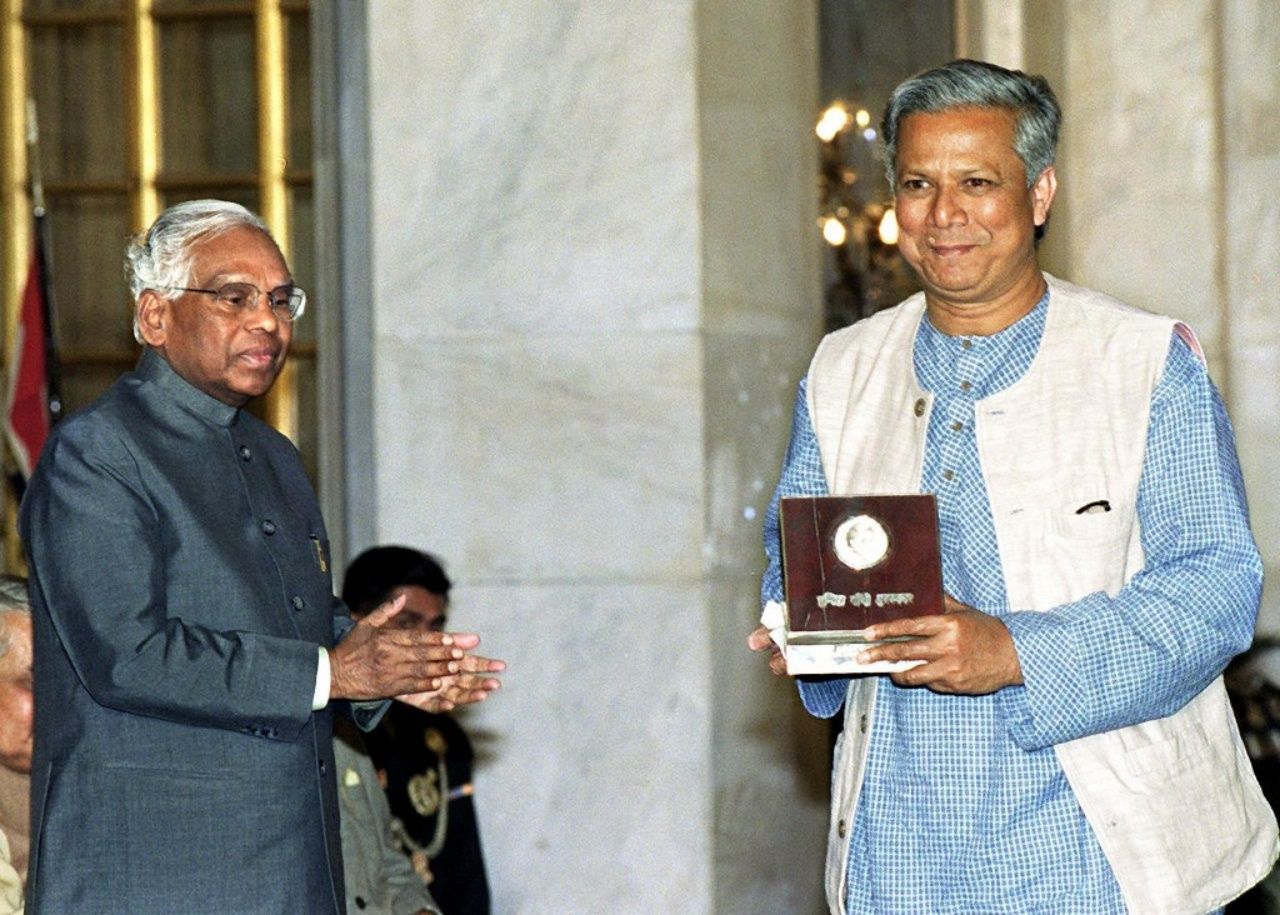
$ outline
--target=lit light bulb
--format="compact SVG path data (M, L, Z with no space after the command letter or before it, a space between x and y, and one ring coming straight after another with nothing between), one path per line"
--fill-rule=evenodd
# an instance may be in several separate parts
M855 113L854 118L855 122L859 128L865 128L869 126L871 119L870 113L865 109L860 109Z
M842 103L837 102L828 107L822 114L816 126L815 131L819 138L824 142L831 142L840 131L847 127L850 122L850 115Z
M832 217L826 217L822 223L822 233L825 241L833 247L838 247L842 245L846 242L848 235L846 227L838 218Z
M878 236L881 242L886 245L896 245L899 237L899 228L894 209L889 206L885 211L878 225Z

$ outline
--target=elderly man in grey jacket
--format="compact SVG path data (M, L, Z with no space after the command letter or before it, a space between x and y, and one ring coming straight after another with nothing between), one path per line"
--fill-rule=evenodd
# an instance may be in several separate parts
M485 698L503 664L470 654L479 638L382 628L400 607L391 603L355 626L333 593L327 534L312 490L292 443L242 408L268 391L284 365L293 330L307 300L262 222L243 207L219 201L193 201L166 210L128 249L128 266L135 303L135 333L146 346L139 365L86 410L60 424L46 446L22 507L21 528L31 568L36 684L29 909L43 913L341 912L345 911L332 733L335 710L350 707L364 728L376 722L385 697L402 697L429 709Z

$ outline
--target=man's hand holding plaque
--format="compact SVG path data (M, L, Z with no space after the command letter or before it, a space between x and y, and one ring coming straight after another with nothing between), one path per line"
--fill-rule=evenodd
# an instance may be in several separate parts
M923 686L937 692L973 695L988 694L1006 686L1022 684L1023 677L1015 646L1008 629L1000 619L944 595L944 615L897 620L872 626L864 633L869 640L878 643L865 648L857 657L862 664L884 664L909 660L911 665L890 674L898 686Z
M926 661L901 650L879 655L867 653L877 644L926 638L925 632L879 632L881 624L936 616L944 610L936 503L933 495L791 497L779 501L786 613L778 620L778 608L766 608L765 626L782 632L777 636L790 674L901 672Z

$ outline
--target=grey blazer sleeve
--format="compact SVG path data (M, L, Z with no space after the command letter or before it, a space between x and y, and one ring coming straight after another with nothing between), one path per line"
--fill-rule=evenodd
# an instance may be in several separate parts
M253 732L264 737L293 740L309 719L318 662L315 642L265 633L252 622L262 609L218 604L229 599L218 579L229 571L211 556L206 579L197 568L187 575L209 609L197 623L168 612L165 605L164 574L155 498L130 454L129 445L118 436L96 434L89 448L83 436L63 435L51 439L42 470L23 502L22 526L36 599L48 609L52 624L74 670L95 701L113 709L192 724Z

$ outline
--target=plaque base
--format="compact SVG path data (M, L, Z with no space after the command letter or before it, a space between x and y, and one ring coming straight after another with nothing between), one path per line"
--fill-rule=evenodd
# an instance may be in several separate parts
M833 643L801 644L791 641L784 651L788 675L806 675L819 674L834 675L881 674L910 669L923 663L923 660L884 661L869 663L858 662L855 657L867 647L869 643Z
M887 661L868 663L856 661L857 655L871 645L883 643L866 641L860 630L840 630L788 632L786 625L787 611L784 603L769 601L762 610L761 622L769 631L771 637L781 650L789 675L811 675L820 674L835 675L882 674L909 669L925 662L921 660ZM910 637L883 641L911 641Z

